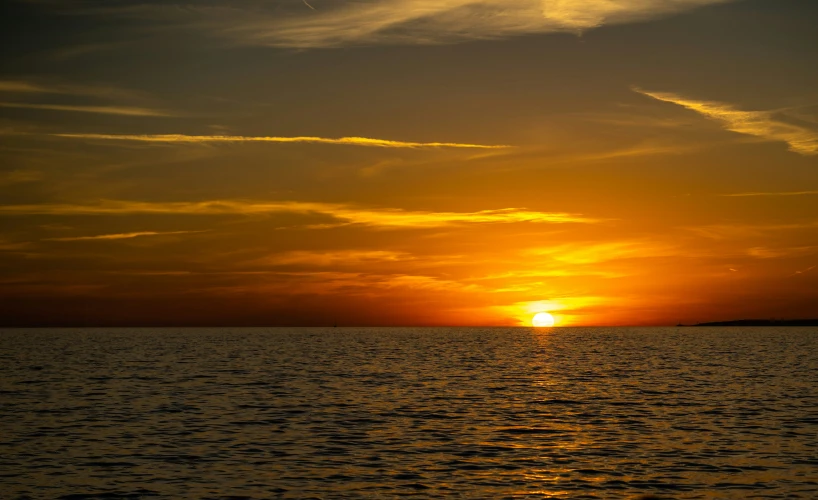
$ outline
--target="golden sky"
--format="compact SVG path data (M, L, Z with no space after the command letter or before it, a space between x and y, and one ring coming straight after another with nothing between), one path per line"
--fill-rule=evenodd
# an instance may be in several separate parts
M818 4L795 0L284 0L102 1L14 0L3 5L0 90L0 325L530 325L535 313L551 312L558 326L675 324L744 318L802 318L818 316L818 36Z

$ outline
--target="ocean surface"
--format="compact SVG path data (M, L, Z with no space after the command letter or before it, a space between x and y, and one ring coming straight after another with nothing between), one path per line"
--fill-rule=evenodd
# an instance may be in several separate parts
M818 498L818 328L734 328L398 329L394 328L252 329L0 329L0 499L56 499L183 498L206 499L322 498L586 498L751 499Z

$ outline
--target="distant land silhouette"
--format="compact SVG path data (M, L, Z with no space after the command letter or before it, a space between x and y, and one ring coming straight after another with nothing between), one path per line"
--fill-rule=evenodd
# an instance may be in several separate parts
M680 325L683 326L818 326L818 319L744 319L740 320L735 320L716 322L712 322L700 323L692 325Z

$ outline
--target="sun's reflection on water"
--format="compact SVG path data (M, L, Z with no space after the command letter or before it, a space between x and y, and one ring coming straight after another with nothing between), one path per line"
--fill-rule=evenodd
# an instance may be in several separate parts
M667 330L553 328L483 329L349 329L341 334L324 330L191 330L113 334L28 332L0 337L10 362L0 366L0 391L10 403L0 418L7 430L0 444L19 461L5 485L12 497L40 497L45 484L61 494L103 494L114 486L132 496L158 494L173 497L243 496L248 497L350 496L393 497L412 493L432 497L500 498L529 495L548 498L573 498L583 495L624 498L670 490L679 499L700 495L739 500L750 488L762 488L769 498L784 498L793 487L812 493L816 488L805 481L814 467L811 405L818 376L812 368L818 357L811 333L794 330L772 334L699 330L695 336ZM180 484L179 478L196 468L210 472ZM53 358L71 359L70 369L54 369Z

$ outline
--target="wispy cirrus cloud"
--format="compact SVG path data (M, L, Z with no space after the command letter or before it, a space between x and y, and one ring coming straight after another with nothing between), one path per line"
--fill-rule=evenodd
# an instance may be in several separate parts
M141 232L135 232L97 235L91 236L68 237L48 238L42 241L70 242L79 241L112 240L117 240L130 239L139 237L177 235L184 234L189 234L205 232L206 231L167 231L163 232L151 231L145 231Z
M343 271L228 271L224 272L176 271L115 271L119 274L161 279L165 278L178 279L194 278L203 276L220 277L262 278L258 281L247 281L243 283L193 287L187 289L187 293L199 295L246 293L279 293L284 291L289 294L302 293L322 295L342 292L346 295L376 295L378 290L400 291L411 290L423 290L429 292L475 291L484 290L482 286L472 283L467 283L432 275Z
M12 171L0 173L0 186L5 186L15 184L34 182L40 181L44 178L44 174L42 172L33 170L12 170Z
M747 250L747 254L752 257L759 259L766 259L787 258L808 255L812 255L818 253L818 247L814 246L804 246L800 247L785 247L781 248L761 247L752 247Z
M523 280L526 284L518 288L521 290L531 290L542 285L538 282L531 279L577 277L590 276L604 278L617 278L627 276L621 272L605 271L586 267L569 269L565 267L559 268L513 271L491 274L470 278L469 281L498 281ZM508 291L499 288L497 291Z
M517 0L513 2L506 0L314 0L308 2L229 2L225 0L191 0L182 8L171 2L114 2L99 0L56 3L51 7L66 12L149 21L176 30L191 29L230 40L240 44L304 49L389 44L395 45L448 44L477 40L500 39L523 35L555 33L579 33L603 26L642 22L669 16L702 7L732 2L740 0Z
M802 191L780 192L752 192L738 193L724 194L718 195L724 197L768 197L791 196L814 195L818 194L818 190L814 190L812 191Z
M443 44L485 39L496 39L529 34L564 32L578 33L605 25L633 23L667 16L699 7L728 2L733 0L521 0L513 2L506 0L376 0L364 2L311 2L312 9L294 10L287 16L255 11L253 15L235 13L222 28L222 33L243 43L283 47L310 48L381 44Z
M789 275L789 277L792 277L806 274L813 270L817 268L818 266L812 266L810 267L802 270L798 270L793 273L794 274Z
M29 248L31 244L28 242L24 242L12 241L0 238L0 251L17 251Z
M616 241L604 243L571 243L540 248L529 249L523 253L529 256L545 256L562 263L577 265L593 264L615 260L651 258L673 256L679 254L679 249L665 243L646 241Z
M12 102L0 102L0 107L55 111L74 112L104 114L127 116L156 117L172 117L177 115L167 111L141 107L115 106L79 105L47 104L39 104Z
M16 80L0 80L0 92L31 93L53 93L51 92L61 93L47 87L26 81Z
M19 80L0 80L0 93L15 95L36 96L47 94L108 100L135 101L145 101L148 97L141 92L115 87L100 85L83 85L60 83L45 83L34 80L17 79ZM89 113L128 116L163 117L178 116L177 114L164 110L140 106L102 105L69 104L55 103L35 103L11 101L2 101L0 107L11 108L53 111Z
M184 214L191 215L260 215L278 213L327 216L338 222L323 227L355 224L377 228L389 229L432 228L465 224L531 223L596 223L602 221L577 214L554 212L541 212L515 208L509 208L471 212L444 212L412 211L389 208L363 208L352 205L294 201L260 202L233 200L218 200L194 202L149 202L110 200L91 205L73 204L52 204L10 205L0 206L0 215L51 215L55 216L84 215Z
M707 118L720 122L725 129L735 132L756 137L766 141L781 142L787 143L790 151L804 155L818 155L818 129L811 128L786 122L776 116L774 111L745 111L737 109L729 104L713 101L694 100L672 93L647 91L634 86L633 91L657 100L678 105L690 110L694 111Z
M60 83L45 83L37 81L21 79L15 80L0 80L0 92L23 94L53 94L82 96L103 98L143 99L146 97L143 93L132 90L109 86L101 85L84 85Z
M709 239L718 240L725 240L746 238L764 236L771 232L784 231L793 231L810 230L814 228L818 228L818 221L807 221L805 222L789 223L747 224L717 224L685 228L698 235Z
M505 145L488 145L445 142L412 142L360 137L329 138L309 136L280 137L274 136L233 136L205 135L201 136L176 134L154 135L122 135L100 134L51 134L56 137L75 139L114 141L134 141L138 142L195 144L216 143L239 143L243 142L272 143L305 143L390 148L454 148L477 149L504 149L513 147Z
M403 252L376 250L342 250L340 251L293 251L267 257L253 261L247 264L328 266L370 264L380 262L395 262L413 260L413 256Z

